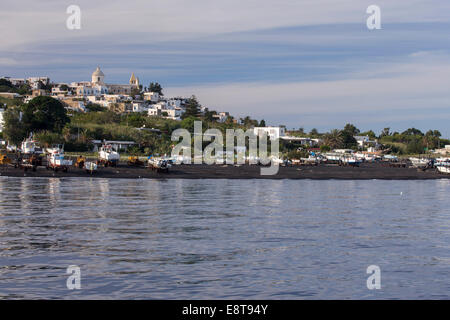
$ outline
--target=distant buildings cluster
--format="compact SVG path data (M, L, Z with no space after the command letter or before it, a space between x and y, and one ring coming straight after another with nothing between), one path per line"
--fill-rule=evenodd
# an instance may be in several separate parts
M26 96L22 96L16 93L0 93L0 95L9 98L23 98L24 102L28 102L35 97L45 95L49 95L61 101L67 109L82 112L86 112L88 104L95 104L118 113L130 113L135 112L148 114L150 116L157 116L169 119L180 120L182 115L185 111L185 106L188 98L166 98L157 92L145 91L142 94L142 87L138 78L132 73L128 84L110 84L105 82L105 74L98 66L91 76L91 81L86 81L66 83L51 83L49 77L33 77L20 79L8 77L3 77L17 87L25 85L29 85L33 94ZM224 122L230 115L226 112L220 112L213 115L213 118L220 122Z

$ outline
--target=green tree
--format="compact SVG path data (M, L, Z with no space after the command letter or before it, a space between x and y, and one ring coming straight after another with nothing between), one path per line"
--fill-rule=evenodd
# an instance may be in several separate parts
M27 134L20 119L21 117L20 108L8 108L4 113L3 118L4 116L4 125L3 132L4 136L8 141L10 143L16 145L20 144L25 138Z
M191 116L184 118L181 122L181 128L188 130L191 132L195 131L194 130L194 121L198 120L198 119L192 116Z
M320 146L320 151L323 152L327 152L331 150L331 148L327 145L324 144Z
M12 83L8 80L4 78L0 78L0 86L2 86L13 87Z
M207 121L211 122L215 120L214 119L213 116L217 114L217 112L212 110L211 112L208 108L205 108L203 116L203 118L206 122Z
M424 146L421 140L417 139L413 139L407 144L406 151L409 154L419 154L423 153L424 149Z
M47 96L40 96L33 99L22 107L23 113L22 122L27 133L46 130L54 132L60 132L66 123L70 120L64 107L60 101Z
M376 135L374 131L370 130L362 133L361 134L361 135L366 136L367 136L371 139L376 139Z
M342 131L335 129L334 129L329 132L330 133L325 134L324 141L325 144L334 149L343 147L344 140L343 138Z
M192 94L191 98L189 98L186 104L185 111L184 115L183 113L183 118L194 117L198 117L200 114L200 110L201 106L198 101L194 94L193 96Z
M409 136L414 135L418 135L423 136L424 134L418 129L414 128L410 128L408 129L403 132L402 131L402 135Z
M12 83L8 80L3 78L0 78L0 92L13 92L14 90Z
M64 142L64 141L63 137L59 134L54 132L52 132L45 130L47 131L41 131L34 135L34 138L38 141L45 147L49 147L56 144L60 144Z
M159 94L160 96L164 96L163 92L161 91L163 90L161 86L158 82L151 82L148 88L149 92L155 92Z
M356 146L357 143L355 138L353 137L358 134L359 134L360 130L355 127L354 125L350 124L346 124L344 128L341 133L342 135L343 143L344 147L348 148L352 148Z
M262 119L259 124L259 127L266 127L266 123L264 119Z
M384 128L380 134L380 138L385 136L389 136L391 135L390 130L390 128L388 127L386 128Z
M310 136L313 137L317 137L319 134L318 130L315 128L313 128L310 132Z
M346 124L343 130L345 132L354 136L359 134L360 132L361 131L352 124L348 123L349 124Z

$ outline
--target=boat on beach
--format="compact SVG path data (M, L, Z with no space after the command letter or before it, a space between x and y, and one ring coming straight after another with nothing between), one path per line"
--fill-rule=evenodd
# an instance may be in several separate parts
M153 171L162 172L168 173L169 169L171 166L168 159L152 157L148 159L148 164L149 168L153 170Z
M119 153L109 144L108 144L101 146L99 153L98 161L97 162L98 164L102 164L106 167L110 166L115 167L119 163L120 157Z
M349 166L359 166L361 164L362 160L359 159L354 156L346 157L345 156L341 158L341 164Z
M73 162L72 160L68 160L64 158L64 151L62 150L55 150L47 156L47 170L53 170L56 172L60 170L64 171L62 172L67 172L70 166L72 166Z
M422 168L420 169L426 168L430 166L432 161L431 159L423 158L410 157L409 160L410 160L413 167L416 168Z
M98 167L98 166L96 162L89 161L91 162L85 162L84 164L84 168L86 171L88 173L92 175L93 173L97 171Z
M325 159L326 157L327 163L334 163L336 164L340 162L342 155L338 153L325 153L324 155Z
M436 158L434 164L438 171L438 172L446 174L450 174L450 158Z

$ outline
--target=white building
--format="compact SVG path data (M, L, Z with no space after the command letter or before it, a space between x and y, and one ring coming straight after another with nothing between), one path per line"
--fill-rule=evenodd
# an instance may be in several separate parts
M227 112L219 112L219 113L212 116L215 120L222 123L226 121L226 120L229 116L229 113Z
M145 92L144 95L144 99L148 101L155 102L159 102L160 100L160 98L159 93L155 92Z
M135 112L141 113L144 112L148 112L149 108L149 105L143 101L134 101L132 104L132 111Z
M50 78L48 77L30 77L26 79L27 83L29 84L32 89L37 90L35 89L40 89L39 85L41 83L45 85L48 85L50 82Z
M370 140L369 136L354 136L355 141L356 140L359 147L363 147L364 145L365 144L369 142Z
M309 147L317 146L321 141L321 139L311 138L306 137L286 136L281 136L280 138L283 140L287 141L300 143L303 146L311 146Z
M100 85L93 85L89 86L81 85L83 86L78 86L76 89L76 94L79 96L84 96L82 97L91 96L97 96L101 95L106 94L108 93L108 89L106 86Z
M167 108L169 109L165 109L161 110L163 117L167 119L178 120L182 119L181 118L181 116L184 110L180 108ZM166 114L168 115L165 115Z
M257 136L263 135L265 132L271 140L275 140L285 136L285 128L283 127L254 127L254 134Z
M60 85L56 87L52 87L51 91L51 95L54 96L58 96L71 95L71 93L67 90L62 90Z
M167 100L167 105L171 107L177 108L181 108L182 106L182 100L178 99L176 99L172 98L172 99Z
M12 85L17 86L21 86L27 83L26 79L22 78L18 78L2 77L5 79L11 82Z
M150 108L148 110L148 116L160 116L161 114L161 109L155 108L154 106L150 106Z

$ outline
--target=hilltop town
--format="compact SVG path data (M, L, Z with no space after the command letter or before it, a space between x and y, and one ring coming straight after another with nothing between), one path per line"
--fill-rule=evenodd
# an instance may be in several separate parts
M152 82L147 86L143 86L138 77L132 72L127 84L116 84L108 83L104 72L98 67L92 72L90 81L63 83L52 82L49 77L14 78L6 76L0 78L0 142L3 146L10 145L18 145L32 133L43 146L49 146L60 143L65 145L66 151L81 152L95 152L105 142L112 143L118 149L136 155L161 154L169 154L172 148L171 133L178 128L183 128L193 131L193 121L198 120L204 121L203 129L216 128L224 132L227 128L251 129L257 135L266 132L271 140L280 140L280 151L286 158L296 158L307 157L312 153L351 149L372 154L394 154L399 155L420 154L432 151L444 155L450 152L450 141L442 138L438 130L430 130L424 133L414 127L402 132L392 131L387 127L378 135L371 130L362 132L352 124L348 124L342 129L336 129L320 134L316 128L307 133L301 128L288 130L284 125L267 126L264 120L255 120L248 116L236 119L226 111L216 111L201 105L195 96L187 97L165 97L162 86L157 82ZM52 118L45 112L40 113L42 108L56 110L63 109L65 113Z
M138 78L132 72L128 84L111 84L105 82L105 74L98 66L92 74L90 81L83 81L67 83L59 83L51 82L49 76L39 77L19 78L3 77L3 87L8 82L16 89L11 92L0 92L0 97L12 99L20 99L26 104L32 99L39 96L50 96L61 101L68 110L79 112L85 112L96 106L101 106L108 110L118 113L129 113L134 112L141 113L145 113L151 116L159 116L166 119L181 120L181 117L185 110L187 98L176 97L170 98L164 97L160 83L152 83L147 87L143 87ZM212 117L220 122L224 122L229 115L227 112L213 112ZM206 108L202 107L199 111L204 112Z

